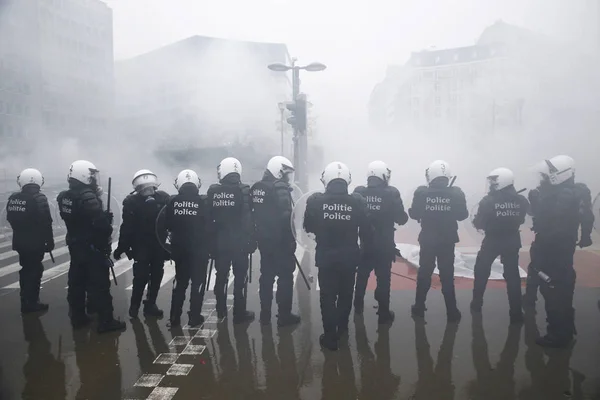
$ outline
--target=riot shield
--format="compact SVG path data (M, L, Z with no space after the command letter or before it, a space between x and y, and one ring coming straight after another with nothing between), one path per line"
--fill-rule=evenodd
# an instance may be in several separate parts
M600 193L598 193L594 199L592 206L593 213L595 217L594 225L594 229L595 229L597 233L600 233Z
M12 230L7 220L6 215L6 203L7 202L4 201L0 202L0 204L1 209L0 210L0 241L7 239L8 234L13 231Z
M302 197L304 193L303 192L299 187L299 186L293 183L290 186L292 190L291 193L293 204L297 204L295 203Z
M156 218L155 225L155 234L157 239L160 244L167 252L171 253L171 249L170 236L166 228L166 210L167 206L165 205L158 214Z
M323 191L317 191L319 190L309 192L301 196L295 204L292 213L290 222L293 235L298 245L300 246L306 251L313 254L316 247L315 235L307 233L303 228L304 212L305 214L307 199L314 193L323 193Z

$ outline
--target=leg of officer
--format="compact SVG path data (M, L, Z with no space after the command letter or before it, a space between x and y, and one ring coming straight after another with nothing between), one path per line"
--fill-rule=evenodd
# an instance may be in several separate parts
M191 268L189 260L189 255L184 253L173 254L173 258L175 262L175 266L176 274L172 292L169 326L174 327L180 326L181 322L181 316L186 294L190 279L190 270Z
M373 270L374 261L372 256L362 255L357 271L356 277L355 292L354 303L355 313L362 314L364 310L364 299L368 282L370 275Z
M331 350L337 350L338 345L337 330L338 323L337 302L340 288L339 269L332 265L318 266L318 277L320 289L320 304L324 334L320 338L321 346Z
M191 289L190 298L189 325L192 326L198 326L204 323L204 318L201 313L204 297L204 293L206 289L207 277L208 256L199 254L195 256L194 260L191 266Z
M217 254L215 258L215 263L216 275L214 289L214 293L216 301L216 308L219 319L227 317L227 295L229 275L232 263L231 255L225 254Z
M356 274L357 267L344 265L339 267L339 292L337 302L338 324L338 337L348 332L349 316L351 312L353 299Z
M456 296L455 292L454 279L455 243L444 243L438 245L437 257L440 280L447 311L447 318L449 322L456 322L461 319L461 314L457 307Z
M374 268L377 281L377 286L375 292L375 297L379 305L378 312L380 325L390 322L394 319L394 314L390 309L390 297L391 275L392 261L385 257L380 257L377 261Z
M160 247L155 247L150 260L149 268L150 270L146 300L144 302L144 314L150 316L159 317L163 317L163 311L157 307L156 302L164 274L164 250Z
M246 309L247 304L246 291L246 287L248 278L249 260L249 254L241 252L234 255L232 262L234 278L234 304L233 309L234 319L234 323L241 323L248 322L254 319L254 313Z
M474 279L473 296L470 307L473 312L481 312L483 303L483 299L486 288L491 272L491 268L493 263L499 254L496 244L493 239L485 238L477 255L474 270Z
M509 307L509 314L511 323L522 323L524 319L522 309L521 282L519 271L519 248L505 249L501 255L501 259L504 270L503 276L506 282Z
M412 307L412 315L416 317L424 317L424 313L426 309L425 305L427 294L431 286L431 278L436 266L436 248L434 244L421 243L419 257L419 268L417 274L417 283L415 299L415 303Z
M277 273L278 277L278 280L276 297L278 306L278 326L284 326L296 324L300 322L300 317L292 313L294 279L294 271L296 267L294 256L294 253L287 251L282 251L277 255L278 267Z
M67 298L69 306L71 323L75 329L89 324L90 320L86 313L86 292L89 286L88 284L89 280L87 275L88 271L87 264L86 253L73 246L69 248L71 259L68 275L68 285Z
M276 258L274 252L272 251L261 251L260 256L260 272L261 274L259 280L259 294L261 306L260 323L267 326L271 321L271 317L274 281L276 276Z

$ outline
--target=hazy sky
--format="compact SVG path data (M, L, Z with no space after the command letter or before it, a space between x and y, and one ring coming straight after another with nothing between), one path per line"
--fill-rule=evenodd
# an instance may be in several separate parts
M355 95L354 103L363 107L374 84L382 79L388 64L405 62L411 52L434 46L441 48L473 44L484 28L499 19L551 34L568 34L579 24L574 24L586 2L598 0L380 0L363 1L303 0L222 0L218 1L178 0L104 0L114 9L115 45L115 58L120 59L135 55L195 34L258 41L283 42L288 45L291 55L299 58L300 62L321 61L329 66L327 71L303 77L303 90L309 92L314 102L331 103L343 92Z

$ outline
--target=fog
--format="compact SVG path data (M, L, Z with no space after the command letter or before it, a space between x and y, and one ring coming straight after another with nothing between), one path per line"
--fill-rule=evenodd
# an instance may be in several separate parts
M143 68L135 67L137 56L196 35L227 39L286 44L291 56L298 57L300 65L319 60L327 65L325 72L301 72L301 89L313 104L311 114L318 119L310 143L323 146L324 162L343 161L351 168L355 185L365 181L366 164L375 159L385 160L392 169L393 182L408 199L416 186L424 183L424 170L434 159L446 159L468 197L483 194L486 173L502 165L515 170L518 188L534 186L536 177L531 167L541 160L565 152L577 161L577 177L598 193L600 185L594 174L600 165L595 153L600 144L597 132L600 78L596 68L600 44L600 11L591 12L589 0L562 1L558 0L467 0L453 1L433 0L375 1L368 3L338 3L307 0L297 4L287 0L200 2L189 0L105 0L113 15L114 59L114 108L106 113L117 117L107 129L78 134L76 130L62 134L59 129L48 132L39 124L31 127L25 150L20 139L2 139L0 158L0 169L8 178L5 190L14 190L10 177L27 167L35 167L61 185L72 160L84 158L96 163L103 177L112 176L121 194L127 193L133 172L144 167L154 170L170 193L175 175L185 167L198 169L205 187L216 180L216 162L208 155L166 160L158 150L169 148L186 149L221 146L233 143L257 149L253 161L279 153L278 102L291 99L291 87L283 88L283 99L273 83L278 74L267 71L268 57L230 41L215 41L201 51L173 51L168 58L147 60ZM419 128L406 124L376 130L369 122L369 101L377 84L386 85L392 94L403 83L387 74L389 66L404 66L414 52L475 45L484 30L499 20L529 31L535 40L512 44L511 60L527 72L519 79L511 79L499 84L476 83L473 90L480 92L473 114L486 116L490 102L497 97L523 97L526 101L522 126L493 126L482 117L480 125L458 126L444 124L441 129ZM149 96L147 88L164 84L176 95L187 96L188 107L179 113L178 122L157 118L154 108L162 101ZM83 88L72 92L63 91L63 101L76 107L89 91ZM0 8L0 39L6 24L6 9ZM311 188L319 188L318 174L311 174ZM285 152L290 148L290 129L286 130ZM70 62L62 60L62 67L72 73ZM243 160L248 154L232 154ZM36 64L34 56L24 62ZM255 169L244 162L246 171Z

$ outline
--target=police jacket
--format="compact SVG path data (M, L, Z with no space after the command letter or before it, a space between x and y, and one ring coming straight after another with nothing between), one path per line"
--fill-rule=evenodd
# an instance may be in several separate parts
M47 198L45 195L40 192L40 186L29 184L23 187L21 192L14 193L9 197L6 208L6 217L13 230L13 240L12 244L13 250L20 252L35 251L43 252L47 244L52 248L54 243L52 225L52 219Z
M517 193L513 185L511 185L500 190L492 191L481 200L479 204L477 213L473 220L473 224L476 229L485 231L486 238L514 241L515 245L521 246L519 228L524 222L529 207L529 203L525 197Z
M210 241L209 245L211 254L237 252L253 253L256 249L256 242L252 210L252 202L249 186L241 183L239 175L233 172L224 178L219 183L211 185L207 192L207 212Z
M367 254L376 252L390 259L394 259L396 246L394 236L395 229L394 224L403 225L408 221L408 215L406 214L400 193L397 188L390 186L384 181L377 177L368 177L367 186L358 186L354 192L359 194L366 199L369 219L374 228L374 236L371 247L364 249Z
M186 183L181 186L177 195L172 196L166 207L165 214L165 225L167 230L171 235L171 247L172 251L175 255L185 252L197 252L201 253L208 252L207 233L207 213L206 196L200 195L197 187L190 183Z
M455 186L449 187L446 179L435 178L428 186L420 186L415 192L409 214L411 218L420 222L422 228L419 237L419 243L435 244L438 243L455 243L459 242L457 221L464 221L468 216L468 212L465 195L460 188Z
M315 263L317 267L329 267L335 265L345 266L354 268L359 264L360 251L358 240L360 236L361 245L367 247L372 246L373 234L373 228L368 218L367 205L366 201L359 193L348 194L348 187L345 181L336 178L328 184L325 193L314 193L307 200L303 226L306 232L316 234L316 248Z
M290 185L284 181L276 179L269 171L265 171L262 180L255 183L251 189L253 212L257 241L261 252L272 252L279 249L293 249L296 242L293 235L291 227L291 216L293 208Z
M57 198L60 214L67 228L67 236L66 241L68 246L76 246L82 249L89 250L95 250L110 254L111 237L112 231L112 215L103 210L102 201L93 187L72 179L69 182L69 189L60 193Z
M120 228L118 248L124 251L132 249L134 256L148 246L158 246L155 227L157 217L161 210L168 202L170 198L169 194L163 191L156 191L154 195L148 196L143 196L138 193L131 194L125 198L123 202L122 221Z
M536 234L536 242L549 243L560 241L577 242L579 229L581 226L581 238L590 237L595 219L592 209L591 191L584 183L575 183L573 178L558 185L543 184L530 192L529 197L531 204L531 212L533 219L533 229Z

